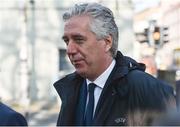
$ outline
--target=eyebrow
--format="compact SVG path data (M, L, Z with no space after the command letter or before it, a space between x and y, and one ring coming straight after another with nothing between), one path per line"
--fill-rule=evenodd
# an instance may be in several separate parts
M73 37L71 38L81 37L85 39L86 39L88 38L80 34L76 34L71 36ZM63 40L67 38L69 38L65 35L63 35L62 38Z

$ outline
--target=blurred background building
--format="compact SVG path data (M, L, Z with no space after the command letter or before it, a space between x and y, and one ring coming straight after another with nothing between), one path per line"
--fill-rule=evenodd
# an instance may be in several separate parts
M180 1L178 0L174 1L164 0L160 0L162 1L158 1L156 5L145 9L139 12L134 15L134 30L136 38L136 42L138 46L136 46L136 50L138 55L137 59L138 58L139 60L143 59L148 56L154 59L150 60L156 63L157 72L156 76L161 79L163 79L167 81L173 85L175 88L175 81L179 79L180 59L180 33L179 35L180 29ZM153 66L153 64L152 64L148 66Z
M65 44L61 39L63 32L63 22L61 17L63 12L66 10L76 2L84 2L83 0L79 1L78 0L74 1L66 0L46 0L46 2L43 0L1 0L0 9L1 16L0 21L1 26L0 27L0 60L1 58L0 67L0 96L2 100L12 101L27 104L36 101L55 101L57 96L52 85L53 83L64 75L68 73L74 71L68 60L66 55ZM109 2L106 0L99 0L99 2L111 8L114 12L119 29L120 34L119 45L119 49L124 53L133 56L133 38L134 40L133 31L133 8L131 0L122 1L116 0Z
M61 38L63 33L63 28L62 13L65 11L75 3L86 2L85 0L0 0L0 96L1 100L11 105L16 105L17 110L21 112L40 110L36 104L41 104L45 110L50 105L60 105L60 101L56 92L53 86L53 83L68 73L74 71L66 55L66 47ZM180 26L180 0L169 0L165 1L157 0L149 0L145 1L141 0L92 0L89 2L98 2L103 4L112 9L119 29L119 45L118 49L125 55L133 57L138 61L145 62L148 68L147 72L169 82L173 85L180 76ZM53 117L57 117L59 109L56 107L58 110L53 112L57 114ZM38 125L37 123L30 122L30 125ZM54 123L55 126L57 118L55 118ZM45 125L42 122L40 125ZM30 116L33 117L32 113Z

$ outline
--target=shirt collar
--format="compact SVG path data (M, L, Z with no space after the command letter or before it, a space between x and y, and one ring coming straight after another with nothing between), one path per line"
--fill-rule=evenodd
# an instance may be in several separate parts
M115 65L116 62L113 58L113 60L108 68L94 81L93 82L94 83L99 87L103 89L104 86L109 76ZM92 80L91 82L90 80L86 79L87 85L90 83L92 83Z

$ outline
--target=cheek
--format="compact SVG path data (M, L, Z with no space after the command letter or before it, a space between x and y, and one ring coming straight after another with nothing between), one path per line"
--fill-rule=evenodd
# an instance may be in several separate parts
M79 50L80 54L85 58L85 61L88 65L96 62L96 60L97 62L99 58L103 55L105 54L103 54L104 50L103 47L102 47L96 43L99 43L97 42L94 44L92 44L85 47L81 48L81 50Z
M72 60L71 55L67 54L68 58L72 64Z
M99 54L95 51L90 50L92 51L88 53L90 54L87 54L86 59L86 64L89 66L96 66L98 64L100 56L100 54Z

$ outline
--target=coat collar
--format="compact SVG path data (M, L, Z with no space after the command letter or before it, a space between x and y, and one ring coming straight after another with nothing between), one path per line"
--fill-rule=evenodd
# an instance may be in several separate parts
M78 100L79 93L81 84L83 83L83 78L82 78L78 75L75 73L73 73L63 78L55 83L54 86L56 89L62 101L61 110L61 117L59 116L57 124L58 126L63 125L74 125L75 121L76 107Z
M126 75L131 71L136 69L141 71L145 71L145 64L136 62L135 60L129 57L125 56L123 56L123 54L119 51L118 51L116 56L115 58L116 62L116 66L114 67L116 67L116 71L113 79L121 78L122 77Z

